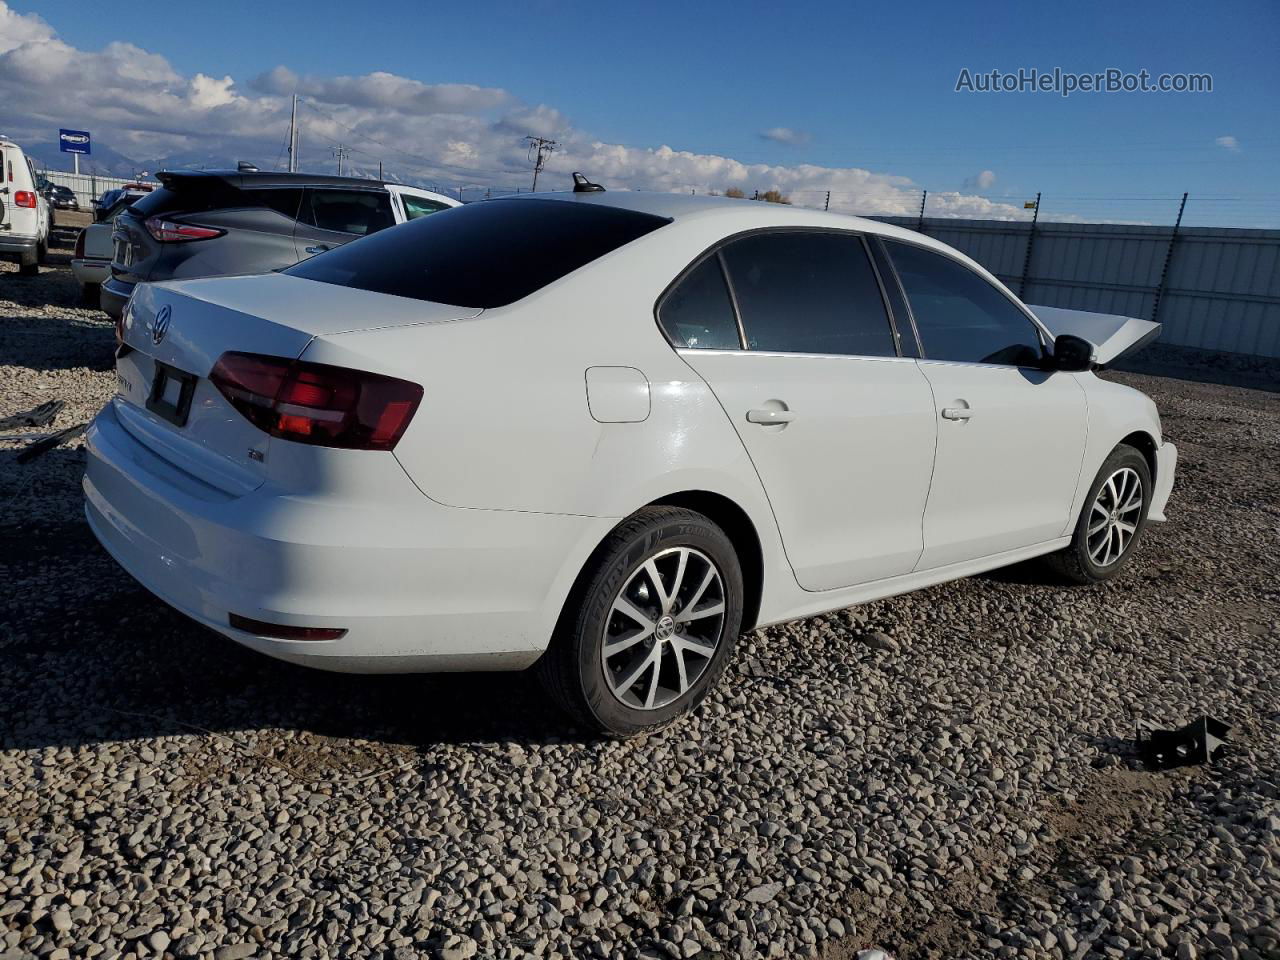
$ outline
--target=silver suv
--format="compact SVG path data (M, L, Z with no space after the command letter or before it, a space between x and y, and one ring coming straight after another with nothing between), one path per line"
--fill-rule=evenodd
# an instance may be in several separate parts
M118 319L138 282L271 272L382 229L458 205L458 201L430 191L378 181L318 175L246 171L222 172L160 172L161 187L136 202L115 220L111 275L101 287L101 308Z

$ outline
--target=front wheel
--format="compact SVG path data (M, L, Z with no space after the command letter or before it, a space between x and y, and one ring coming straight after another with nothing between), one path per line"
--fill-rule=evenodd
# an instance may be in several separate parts
M619 525L594 553L575 586L549 648L537 665L541 680L551 695L569 714L594 731L616 737L633 736L654 730L691 711L706 696L729 660L742 622L743 588L740 564L726 533L704 516L681 507L648 507Z
M1152 486L1150 468L1144 456L1135 448L1122 443L1107 457L1090 488L1069 546L1047 559L1068 579L1081 584L1094 584L1112 579L1121 571L1138 545L1145 527Z

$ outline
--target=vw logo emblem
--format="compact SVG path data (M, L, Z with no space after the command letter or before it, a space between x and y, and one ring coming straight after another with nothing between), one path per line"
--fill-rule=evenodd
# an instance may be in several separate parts
M164 338L170 325L172 310L169 305L165 305L157 313L152 323L151 334L152 343L158 346Z

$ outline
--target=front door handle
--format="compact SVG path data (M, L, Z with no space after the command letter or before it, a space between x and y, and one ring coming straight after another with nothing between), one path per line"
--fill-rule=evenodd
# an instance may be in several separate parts
M968 407L946 407L941 410L941 416L945 419L956 421L965 421L971 418L973 413L972 409Z
M794 412L786 409L769 409L757 408L747 411L747 420L752 423L766 425L790 423L795 417Z
M314 255L326 252L332 248L328 246L321 244L304 247L306 253Z

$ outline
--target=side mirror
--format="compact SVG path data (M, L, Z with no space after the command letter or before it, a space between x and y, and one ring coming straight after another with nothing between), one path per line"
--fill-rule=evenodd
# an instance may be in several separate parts
M1052 369L1071 372L1089 371L1093 367L1094 347L1090 342L1080 337L1069 334L1061 334L1055 338L1051 363Z

